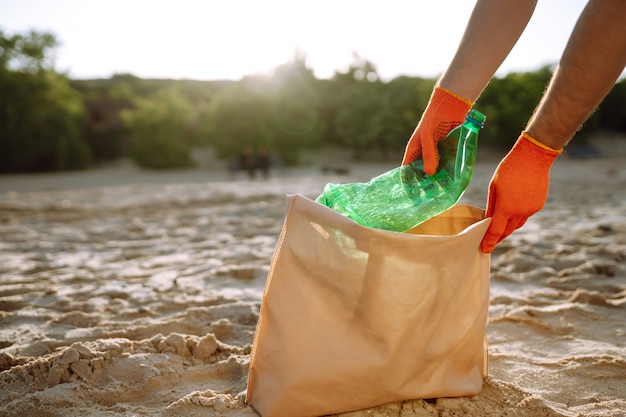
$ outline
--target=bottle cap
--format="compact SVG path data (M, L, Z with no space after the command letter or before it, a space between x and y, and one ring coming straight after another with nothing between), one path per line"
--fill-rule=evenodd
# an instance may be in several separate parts
M486 116L480 112L474 109L473 109L466 115L466 120L472 123L477 126L477 127L482 128L484 127L484 123L486 119Z

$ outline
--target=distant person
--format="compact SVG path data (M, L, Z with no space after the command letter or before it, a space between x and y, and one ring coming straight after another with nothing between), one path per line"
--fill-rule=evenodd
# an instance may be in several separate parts
M250 181L256 177L256 165L255 156L252 147L245 147L242 151L239 158L239 165L240 169L246 172Z
M261 174L264 179L269 179L270 171L272 163L272 159L269 153L265 148L261 147L258 151L257 155L256 164Z
M626 0L590 0L581 14L548 86L529 121L510 151L499 164L490 182L486 214L492 221L481 243L481 251L491 253L496 245L525 223L529 217L542 209L547 198L550 168L567 143L609 92L626 66ZM462 123L467 113L521 35L534 11L537 0L478 0L475 6L458 48L449 66L438 81L420 121L407 144L402 163L406 164L423 157L425 173L434 174L438 163L437 144L452 129Z

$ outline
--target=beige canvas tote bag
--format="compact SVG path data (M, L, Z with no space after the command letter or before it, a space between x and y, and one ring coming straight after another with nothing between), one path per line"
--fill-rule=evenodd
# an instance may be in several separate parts
M299 195L289 196L286 217L268 274L252 349L246 400L264 417L297 417L320 416L361 409L408 399L468 396L480 393L487 371L486 327L489 301L489 255L481 253L479 245L490 221L478 207L458 205L404 234L364 227L322 205Z

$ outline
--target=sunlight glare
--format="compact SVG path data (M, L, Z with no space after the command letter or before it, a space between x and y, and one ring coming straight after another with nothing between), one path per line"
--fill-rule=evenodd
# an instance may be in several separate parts
M128 73L145 78L229 79L236 80L248 75L268 74L275 68L290 61L298 50L305 55L308 66L318 78L330 78L336 70L345 71L352 62L354 53L374 64L382 78L388 80L399 75L439 76L453 56L475 2L463 0L429 1L401 0L390 2L379 0L181 0L174 2L163 0L109 0L105 2L74 0L25 0L6 2L0 1L0 28L8 33L31 30L48 31L56 35L60 45L56 53L58 70L76 78L103 78L118 73ZM541 65L557 62L585 0L555 0L551 2L540 2L527 30L503 65L503 71L536 69Z

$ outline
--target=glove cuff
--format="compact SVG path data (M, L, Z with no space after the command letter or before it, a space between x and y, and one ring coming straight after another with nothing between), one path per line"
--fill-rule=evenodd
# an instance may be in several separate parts
M552 153L556 153L556 156L560 155L563 151L563 148L559 149L555 149L548 146L538 141L525 131L523 131L520 137L520 138L524 138L540 148Z
M539 171L545 170L549 170L552 164L561 153L563 150L555 150L540 143L525 132L522 133L514 145L509 154L509 156L519 162L523 161L526 166L530 165L534 167L534 169L527 172L527 176L532 177L538 174Z
M441 87L435 87L432 95L430 100L432 104L437 104L441 105L450 106L454 108L458 108L467 113L472 106L472 102L448 90Z

